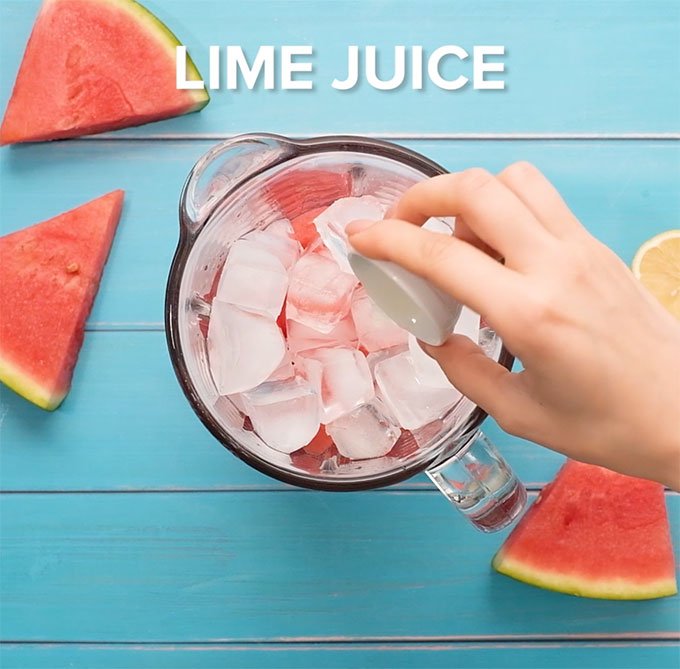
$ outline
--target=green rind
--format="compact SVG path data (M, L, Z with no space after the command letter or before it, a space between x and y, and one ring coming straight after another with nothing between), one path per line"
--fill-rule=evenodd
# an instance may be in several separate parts
M519 581L544 589L580 597L615 600L645 600L675 595L678 591L675 578L659 579L645 583L634 582L621 578L602 580L594 580L572 574L565 574L528 565L505 555L502 548L494 557L492 565L496 571Z
M48 411L53 411L62 403L68 391L56 393L50 391L31 378L14 365L10 363L0 355L0 381L24 398L41 408Z
M175 47L183 44L172 31L156 16L149 10L135 0L90 0L99 4L105 3L122 10L131 15L136 22L145 26L150 33L157 37L160 44L166 49L174 65L175 59ZM200 110L208 104L210 97L209 92L205 89L183 91L195 100L195 104L185 113L192 113ZM187 75L190 80L202 80L202 76L187 51Z

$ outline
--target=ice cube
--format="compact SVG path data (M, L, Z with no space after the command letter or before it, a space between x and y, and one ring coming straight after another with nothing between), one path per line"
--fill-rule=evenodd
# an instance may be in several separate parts
M374 371L380 397L402 427L408 430L415 430L439 418L458 401L462 394L452 386L444 388L424 385L417 376L413 360L407 351L398 355L386 358L376 363Z
M444 421L440 419L437 419L413 431L412 434L414 439L420 448L424 448L434 439L441 434L444 427Z
M381 361L409 350L408 349L407 345L399 345L391 348L373 352L367 355L367 361L371 373L374 377L376 365Z
M301 253L302 247L292 236L292 227L290 223L287 219L281 219L271 224L264 230L258 229L251 232L245 235L244 239L254 242L261 248L266 250L276 256L286 270L290 269L298 259Z
M387 415L379 401L375 400L369 403L361 405L346 414L327 424L326 430L333 439L340 454L355 460L381 457L387 454L393 447L401 435L401 429Z
M480 322L479 341L479 346L487 356L495 360L499 358L502 345L502 341L491 327L487 325L483 326Z
M285 341L281 331L275 322L261 315L246 311L230 304L215 300L212 305L208 331L207 344L210 369L218 391L222 395L228 395L245 391L253 388L267 379L279 366L286 352Z
M348 245L345 229L350 222L358 219L371 220L378 220L382 219L386 209L380 200L370 195L359 197L345 197L337 200L314 219L314 224L324 244L330 251L336 261L345 272L351 273L351 268L347 259Z
M450 236L453 234L455 218L430 218L421 226L426 230L446 234Z
M348 313L350 308L352 292L357 282L355 275L344 273L335 262L319 253L309 252L303 255L291 270L286 307L286 317L323 333L330 333L333 329Z
M235 395L231 396L219 396L212 404L213 411L218 416L219 420L222 425L228 425L230 428L241 429L243 425L244 419L242 413L242 404L240 401L240 395Z
M293 377L289 379L264 383L242 395L244 404L255 431L268 446L283 453L292 453L311 441L319 430L319 406L318 397L310 383L299 377Z
M362 404L369 402L375 395L374 385L365 356L355 349L343 348L320 348L302 353L297 360L301 371L317 391L321 399L322 411L321 423L326 424L351 411Z
M368 295L362 285L358 286L353 293L351 309L352 316L355 325L359 343L363 346L366 351L371 352L407 343L408 333L400 327L386 315Z
M265 382L279 381L289 379L295 376L295 367L293 363L293 355L288 351L286 351L279 365L267 378ZM247 412L243 400L242 394L237 393L228 396L231 401L242 413L246 414Z
M295 367L293 363L293 356L290 351L287 350L279 365L266 380L267 381L285 380L295 376Z
M294 355L302 351L312 349L333 346L341 346L355 349L357 345L357 335L351 315L347 314L329 333L323 333L292 320L287 322L287 345L290 352Z
M452 386L439 364L422 349L417 340L413 335L408 335L408 350L414 365L415 373L420 383L429 386L437 388L448 388Z
M480 315L473 311L467 307L463 306L459 317L454 328L454 333L466 336L475 343L478 343L480 324Z
M281 218L272 222L264 229L269 233L278 236L290 238L294 238L294 232L292 224L290 220L285 218Z
M244 407L242 396L239 392L228 396L228 398L237 409L241 412L245 414L246 412L245 405Z
M452 385L437 362L425 353L420 346L417 340L413 335L408 335L408 341L409 351L414 363L416 374L420 382L426 385L443 388L448 388ZM454 329L454 333L466 336L476 344L478 339L480 318L478 314L464 306Z
M281 310L288 286L288 277L285 267L275 254L255 240L242 238L236 241L231 247L220 278L215 299L240 307L245 310L266 315L276 319Z

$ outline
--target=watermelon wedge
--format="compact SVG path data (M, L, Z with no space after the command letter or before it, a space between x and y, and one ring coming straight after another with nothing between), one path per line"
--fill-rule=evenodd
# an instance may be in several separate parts
M0 380L25 398L44 409L52 410L59 406L69 390L73 371L83 339L85 322L92 306L120 216L124 194L120 189L56 217L0 238Z
M568 460L553 482L545 487L535 502L507 539L493 560L493 567L500 572L521 581L544 588L578 596L607 599L650 599L677 594L674 558L663 488L660 484L615 473L603 468Z
M199 110L209 102L206 90L176 90L175 48L180 42L165 25L141 5L131 0L45 0L36 19L0 129L0 144L61 139L138 125ZM187 59L187 78L201 79L193 62Z

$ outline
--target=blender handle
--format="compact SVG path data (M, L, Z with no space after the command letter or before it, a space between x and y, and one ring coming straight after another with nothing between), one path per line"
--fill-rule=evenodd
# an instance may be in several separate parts
M447 460L437 463L425 472L444 496L476 527L485 532L493 532L504 528L517 518L524 508L527 498L526 490L495 447L481 431L476 431L462 448Z
M180 201L180 220L184 230L193 236L199 231L221 200L229 193L251 177L286 160L296 153L296 145L285 137L268 134L245 134L222 142L211 149L201 157L190 172L183 189Z

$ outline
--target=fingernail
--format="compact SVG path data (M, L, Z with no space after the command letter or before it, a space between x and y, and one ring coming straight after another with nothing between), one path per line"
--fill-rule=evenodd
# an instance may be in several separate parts
M356 220L349 223L346 228L345 231L347 235L351 235L356 234L362 232L371 227L375 224L375 221L365 220Z

